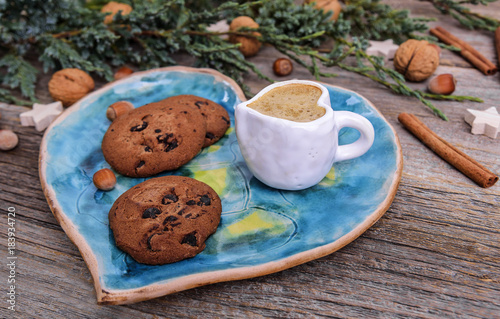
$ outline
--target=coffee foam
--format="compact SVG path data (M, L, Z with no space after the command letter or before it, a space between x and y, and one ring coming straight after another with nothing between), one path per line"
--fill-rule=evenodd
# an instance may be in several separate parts
M289 84L282 86L273 88L255 101L247 105L249 107L263 114L270 116L298 122L309 122L317 119L323 116L327 111L322 107L318 106L317 102L322 94L322 90L316 86L301 84Z

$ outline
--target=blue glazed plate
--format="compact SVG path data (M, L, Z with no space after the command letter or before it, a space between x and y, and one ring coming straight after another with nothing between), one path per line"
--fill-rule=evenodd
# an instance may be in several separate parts
M356 112L368 118L375 128L375 141L371 149L363 156L353 160L336 163L325 179L314 187L301 191L281 191L267 187L251 176L241 155L234 131L234 106L244 99L242 91L232 80L213 70L172 67L138 73L109 85L89 95L66 110L46 131L41 146L39 169L44 192L53 213L69 237L78 247L93 276L98 302L102 304L120 304L136 302L211 283L255 277L283 270L334 252L358 237L381 217L392 203L401 177L402 165L401 147L393 129L371 103L356 93L340 88L327 85L334 109ZM180 94L194 94L217 102L228 110L232 125L224 137L217 143L205 149L190 162L178 170L162 174L185 175L207 183L218 193L222 201L223 213L217 232L207 240L205 250L196 257L171 264L157 266L141 265L116 247L108 222L108 212L115 200L124 192L145 179L125 177L117 174L117 185L112 191L104 192L96 189L92 182L92 176L97 170L110 166L105 162L101 149L101 141L110 123L105 115L108 105L120 100L129 100L136 107ZM358 131L345 129L340 132L340 144L352 143L358 137Z

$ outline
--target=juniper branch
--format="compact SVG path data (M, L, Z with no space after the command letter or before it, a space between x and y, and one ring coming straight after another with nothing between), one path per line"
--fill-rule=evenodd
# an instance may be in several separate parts
M111 67L129 63L145 68L176 64L172 54L185 51L196 58L195 66L213 68L231 77L249 94L248 88L243 82L243 74L250 72L269 82L274 81L245 59L238 49L239 44L230 44L221 39L221 35L241 35L258 38L261 42L269 44L305 68L316 78L337 76L337 74L323 71L321 67L336 67L365 76L397 93L415 97L429 107L433 107L427 99L466 100L480 101L476 98L434 95L409 88L402 77L393 70L385 67L378 59L367 56L364 50L368 39L379 39L392 38L397 42L420 37L418 33L428 30L426 23L430 19L410 18L406 10L396 10L378 0L345 0L344 12L335 23L329 20L331 14L317 9L312 5L296 5L293 0L263 0L245 3L227 2L220 0L197 1L198 6L192 6L194 0L147 1L131 0L134 10L127 17L117 13L110 25L103 25L104 14L99 12L102 1L92 0L81 7L81 2L68 0L44 0L43 6L33 6L31 0L0 3L0 51L12 52L20 61L29 50L37 51L46 71L64 67L75 67L104 76L108 79L112 77ZM242 14L252 15L259 24L260 37L251 33L254 29L245 28L237 31L219 32L209 32L206 26L223 18L229 19ZM26 77L22 87L15 74L23 73L14 70L10 63L4 63L8 70L8 76L2 77L4 85L23 88L23 93L34 99L34 92L28 88L35 83L36 76ZM316 48L327 39L334 39L340 44L325 53ZM357 67L350 66L345 61L354 54L359 63ZM14 101L2 91L0 100ZM349 44L341 42L347 38L358 39ZM29 29L30 33L18 33L20 25L23 29ZM27 1L30 5L15 6L19 2ZM28 65L21 63L22 69L31 70ZM492 0L470 0L487 3Z
M8 90L1 88L0 89L0 102L11 104L11 103L16 105L25 106L30 106L32 105L34 101L26 100L27 99L18 98L12 95Z
M481 29L491 31L495 31L500 25L500 21L496 19L473 12L467 7L463 6L463 4L482 5L486 5L497 0L467 0L463 1L443 0L425 0L432 3L441 13L450 15L463 25L470 29Z

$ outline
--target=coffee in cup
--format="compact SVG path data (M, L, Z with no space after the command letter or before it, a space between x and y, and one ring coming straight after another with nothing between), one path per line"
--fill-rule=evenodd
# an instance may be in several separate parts
M257 100L247 105L249 107L265 115L297 122L309 122L317 119L323 116L326 112L325 108L318 106L318 101L323 92L320 88L311 85L299 84L291 84L289 85L276 87L264 94Z
M249 169L257 179L271 187L286 190L300 190L316 185L326 176L335 162L356 158L368 151L374 141L374 130L372 124L361 115L346 111L333 111L328 89L320 84L310 81L292 80L273 84L265 88L250 100L237 105L235 110L236 134L241 152ZM360 132L360 139L350 144L338 146L338 132L344 127L352 127ZM314 116L306 115L309 113L315 114ZM316 108L322 108L318 113Z

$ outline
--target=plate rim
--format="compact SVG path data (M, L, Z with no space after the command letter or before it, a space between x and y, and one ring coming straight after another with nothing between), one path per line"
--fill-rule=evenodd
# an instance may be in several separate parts
M345 88L319 81L315 81L321 84L356 94L365 101L392 130L397 149L396 164L396 171L384 201L361 223L349 232L333 242L285 258L278 261L273 261L258 265L231 269L213 271L189 275L177 278L165 283L153 283L143 287L119 290L105 288L100 280L97 258L85 239L77 230L76 226L62 211L52 186L47 183L46 176L47 156L48 158L47 143L48 135L52 128L59 124L70 114L79 110L83 101L89 100L116 85L128 82L133 82L135 78L139 78L149 73L170 72L200 73L213 75L217 81L228 82L242 102L247 99L238 84L232 79L215 70L206 68L196 68L181 66L173 66L137 72L123 79L111 82L81 99L65 110L46 130L41 141L39 157L39 176L42 189L52 213L68 237L78 249L88 268L93 279L98 304L105 305L116 305L133 303L151 299L200 286L221 282L246 279L278 272L328 255L340 249L353 241L361 235L380 219L389 208L394 199L401 179L403 166L403 156L399 138L394 128L372 102L356 92Z

